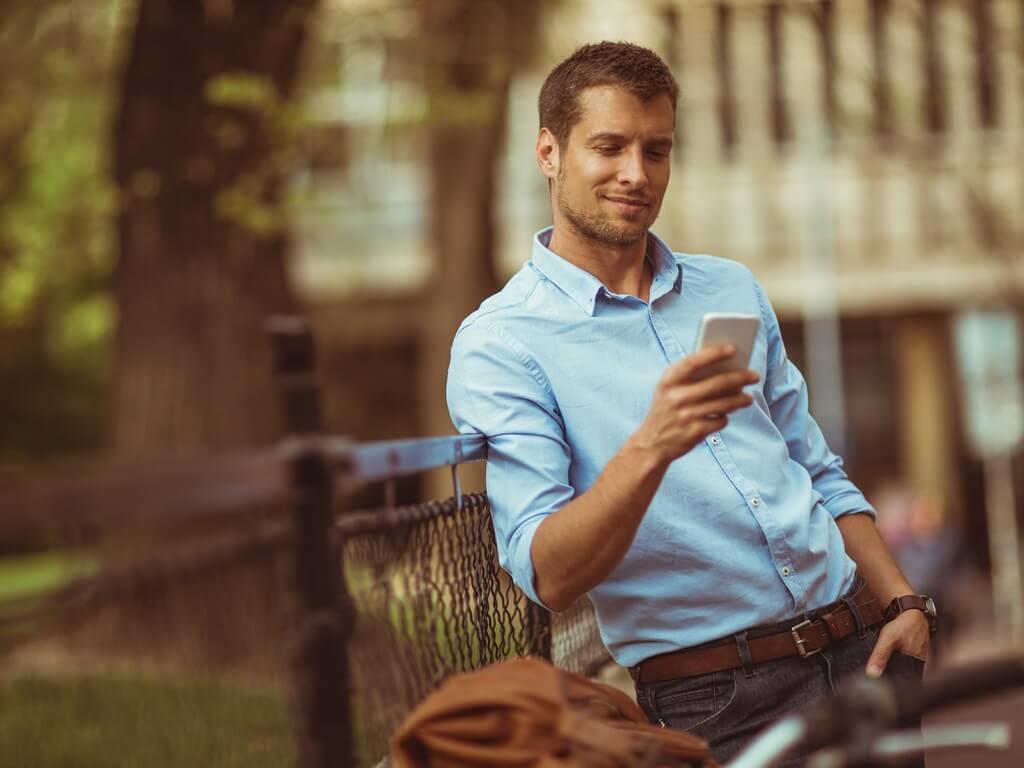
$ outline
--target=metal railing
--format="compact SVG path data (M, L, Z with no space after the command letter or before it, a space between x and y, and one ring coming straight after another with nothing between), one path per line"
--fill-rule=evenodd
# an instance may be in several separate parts
M320 409L311 336L301 320L288 319L271 322L275 366L289 436L274 448L221 458L159 463L106 462L68 472L56 483L49 477L0 477L5 531L115 531L173 542L175 531L187 530L186 546L161 546L159 555L130 562L110 562L41 600L0 602L0 642L20 626L34 632L45 623L88 616L106 602L128 598L146 602L151 591L189 582L203 586L217 582L211 577L241 563L258 564L280 559L288 564L290 670L299 764L307 768L375 764L386 751L388 737L413 706L449 675L515 655L537 654L575 671L591 674L608 661L588 600L555 617L529 601L497 564L495 539L485 494L462 495L458 488L457 465L486 459L486 440L481 436L460 436L359 444L348 439L320 434ZM441 467L453 467L454 498L369 510L352 510L353 495L363 486Z

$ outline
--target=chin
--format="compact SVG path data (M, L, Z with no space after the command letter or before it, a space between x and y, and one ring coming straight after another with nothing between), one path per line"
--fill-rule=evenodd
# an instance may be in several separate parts
M622 245L631 245L643 238L648 231L646 227L632 227L628 228L615 229L615 233L606 239L609 244Z

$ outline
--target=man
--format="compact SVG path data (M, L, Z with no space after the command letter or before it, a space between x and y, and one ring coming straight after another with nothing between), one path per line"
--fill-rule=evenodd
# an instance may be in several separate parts
M863 670L919 675L928 647L930 618L876 533L873 509L849 480L808 412L805 382L786 356L774 311L749 269L725 259L677 254L650 232L668 183L678 85L663 62L648 49L620 42L584 46L553 70L541 90L537 163L549 182L554 226L535 236L532 260L463 323L454 340L448 386L449 411L458 430L488 435L487 481L502 564L530 598L558 612L589 592L606 646L635 676L638 700L652 720L706 737L720 759L728 759L759 729L791 707L829 692L841 678ZM702 377L703 369L733 353L727 346L693 351L698 324L707 311L757 314L762 322L749 370ZM883 626L882 611L895 601Z

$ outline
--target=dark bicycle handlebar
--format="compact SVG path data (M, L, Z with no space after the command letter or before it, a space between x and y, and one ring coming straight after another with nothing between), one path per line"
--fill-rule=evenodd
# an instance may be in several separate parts
M918 687L900 687L894 691L900 718L910 716L955 704L961 703L1005 689L1024 686L1024 656L1011 657L944 670L929 677Z
M884 679L860 679L840 690L833 699L815 704L813 709L804 714L806 728L800 749L810 751L840 743L853 743L860 739L866 748L871 737L927 712L1017 687L1024 687L1024 655L977 663L938 672L917 685L904 683L897 685Z

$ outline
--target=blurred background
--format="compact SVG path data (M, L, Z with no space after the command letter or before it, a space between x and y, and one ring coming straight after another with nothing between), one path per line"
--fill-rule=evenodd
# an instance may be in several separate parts
M443 391L450 341L459 321L526 261L533 233L550 222L547 188L533 161L537 91L550 68L583 42L621 38L652 47L671 65L681 85L672 181L655 231L678 251L713 254L747 263L766 287L782 323L787 349L808 378L813 412L853 477L879 508L879 523L915 585L938 598L946 629L938 656L965 657L1022 646L1024 633L1017 526L1022 506L1021 312L1024 287L1024 4L1016 0L269 0L261 4L222 0L6 0L0 7L0 458L5 477L53 472L80 461L203 456L269 444L282 434L263 322L268 315L301 311L315 330L326 430L366 441L451 433ZM30 596L99 566L102 556L61 541L42 542L4 525L0 529L0 596ZM0 667L23 669L108 657L124 638L111 618L106 629L12 644ZM271 685L273 662L230 643L189 657L203 669L229 668ZM451 495L451 479L429 475L400 481L395 498L405 503ZM464 488L482 487L481 472L467 467ZM378 504L385 492L371 488L361 503Z

